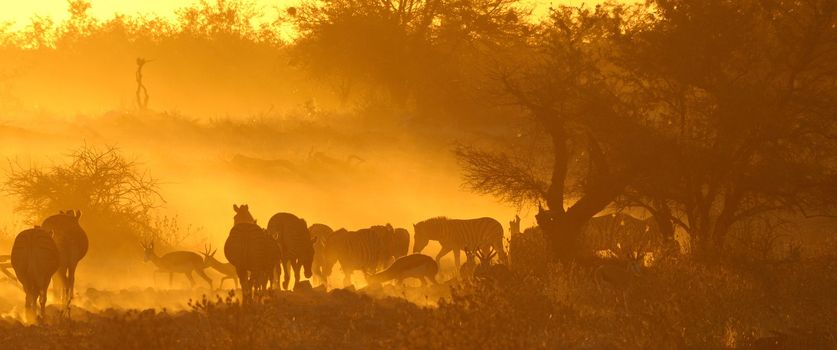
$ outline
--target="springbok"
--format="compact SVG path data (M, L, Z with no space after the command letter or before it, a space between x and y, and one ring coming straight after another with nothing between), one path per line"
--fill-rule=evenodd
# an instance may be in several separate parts
M615 260L606 262L596 268L594 272L594 280L600 292L602 290L602 286L606 286L618 293L617 300L620 294L626 311L628 311L627 293L635 286L642 275L644 266L644 254L632 254L632 258L625 260Z
M11 273L8 269L13 267L12 266L10 261L11 259L10 255L0 255L0 272L7 277L9 281L16 282L18 281L15 275Z
M59 269L59 250L53 238L53 232L37 227L22 231L14 241L11 253L11 264L26 294L25 307L28 321L42 320L45 313L45 306L47 299L47 290L52 276ZM40 309L36 309L36 304L40 304Z
M467 281L472 279L477 265L476 258L476 253L477 249L473 249L466 247L462 250L464 250L466 256L466 260L464 264L460 268L460 275L462 279Z
M214 269L223 275L219 283L219 289L223 289L223 283L225 280L232 279L234 283L235 288L239 288L239 279L235 267L230 263L223 263L217 260L214 256L218 249L212 250L211 245L206 245L204 252L200 253L204 256L204 263L205 265Z
M439 267L435 260L429 256L421 254L412 254L396 259L386 270L368 277L369 284L378 284L392 280L395 280L402 284L405 278L418 278L424 287L429 281L434 284L438 284L435 278L438 272Z
M192 287L195 283L192 275L192 271L196 273L208 283L211 290L212 286L212 280L205 274L204 269L207 267L199 254L188 251L175 251L159 256L154 252L154 242L150 241L148 244L140 244L144 250L145 262L151 261L158 269L154 272L155 282L157 273L169 273L169 287L171 288L173 281L173 275L176 273L183 273L189 280Z

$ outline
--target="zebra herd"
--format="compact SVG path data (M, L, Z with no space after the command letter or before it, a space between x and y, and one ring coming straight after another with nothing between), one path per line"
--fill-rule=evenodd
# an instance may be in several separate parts
M25 307L28 319L44 316L47 289L52 278L58 290L59 299L62 304L69 305L73 295L75 280L75 272L78 262L86 255L88 248L88 241L86 233L78 223L81 216L81 211L66 210L45 219L42 225L23 231L17 235L12 247L10 258L17 279L21 284L26 295Z
M229 262L234 266L241 285L243 298L248 299L256 292L270 288L278 288L279 275L283 276L282 289L289 289L290 275L294 275L294 286L299 286L301 277L316 279L325 285L338 262L344 274L343 287L350 285L353 273L360 270L369 282L379 282L406 277L418 277L424 282L428 281L434 282L440 259L449 252L454 252L457 274L460 268L459 251L477 248L496 251L500 260L506 260L506 255L503 246L503 229L500 223L490 217L468 220L457 220L441 217L425 220L414 225L415 239L413 254L409 253L410 235L406 229L393 227L389 224L373 226L352 231L342 228L335 231L329 226L317 223L310 226L302 219L290 213L279 213L271 217L266 228L262 229L249 211L249 205L233 205L234 212L233 225L225 243L224 252ZM438 241L442 248L435 259L420 254L430 240Z
M295 288L307 283L299 283L302 276L326 284L338 262L344 274L343 286L350 286L353 272L362 271L368 283L379 283L407 278L419 278L423 283L435 281L440 259L450 252L454 252L457 275L460 270L459 251L472 252L477 249L496 251L501 261L506 259L503 243L503 228L496 220L489 218L457 220L440 217L425 220L414 225L415 245L410 255L410 234L405 228L395 228L389 224L349 231L343 228L335 230L324 224L307 225L306 221L290 213L278 213L272 216L265 228L260 227L246 205L234 205L233 225L224 244L224 254L229 263L218 262L210 245L201 255L187 251L176 251L159 256L155 253L153 241L142 244L145 260L157 266L157 272L168 272L170 283L174 273L184 273L193 284L192 272L196 273L212 286L212 281L203 271L210 266L225 275L222 279L232 279L240 284L244 300L251 298L255 292L267 289L289 289L292 274ZM45 219L42 225L23 231L16 236L9 258L12 268L26 295L27 319L41 318L44 313L50 278L54 282L60 302L69 307L74 291L76 266L88 251L88 236L79 224L81 211L66 210ZM438 241L442 248L434 259L421 253L430 240Z

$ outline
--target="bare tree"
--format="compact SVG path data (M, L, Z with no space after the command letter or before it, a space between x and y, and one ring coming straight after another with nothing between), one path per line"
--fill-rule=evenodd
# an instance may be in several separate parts
M159 182L144 171L136 160L130 160L114 147L103 147L84 146L69 152L66 161L48 166L24 165L18 162L10 162L6 179L1 189L16 200L16 210L26 215L31 223L39 223L43 218L69 208L78 209L85 213L83 225L95 247L109 247L105 249L91 249L88 260L106 259L113 254L135 253L138 239L145 237L165 237L181 234L180 230L171 231L172 221L159 221L153 211L165 202L158 191Z
M150 210L158 207L163 201L158 191L158 181L140 169L137 161L126 159L116 147L99 148L86 145L67 154L70 162L43 167L10 162L7 178L3 185L4 192L18 199L16 209L33 217L42 217L67 208L78 208L85 212L98 214L107 213L122 215L138 222L146 219Z

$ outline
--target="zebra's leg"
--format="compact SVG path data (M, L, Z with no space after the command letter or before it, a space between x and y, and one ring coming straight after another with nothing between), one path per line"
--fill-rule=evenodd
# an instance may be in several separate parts
M300 270L302 266L300 262L299 261L295 261L294 263L293 261L294 279L294 288L295 288L299 285L300 277Z
M354 269L350 268L344 268L344 273L343 288L345 288L352 284L351 278L354 271Z
M25 313L26 311L27 320L32 323L37 317L37 312L36 305L37 295L30 290L26 290Z
M47 287L43 287L39 292L39 295L37 296L39 300L40 308L40 312L41 318L42 320L45 316L45 307L47 300ZM34 299L33 301L33 308L34 306Z
M72 264L68 269L68 282L66 288L66 298L65 303L68 308L74 295L74 287L75 275L76 265Z
M441 258L445 255L451 251L451 249L443 246L440 250L436 257L436 261L439 266L441 266Z
M455 249L453 250L455 265L455 275L458 279L460 276L460 251L459 249Z
M290 281L290 272L291 270L289 261L285 261L283 264L284 273L282 286L284 290L288 290L289 285Z
M61 266L52 277L54 287L53 292L54 295L62 304L65 297L65 290L67 282L66 273L68 268Z

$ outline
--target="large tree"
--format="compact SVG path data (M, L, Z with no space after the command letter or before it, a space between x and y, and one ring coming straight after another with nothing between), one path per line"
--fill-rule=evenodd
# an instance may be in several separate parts
M773 215L777 212L794 212L804 215L833 214L837 149L837 25L837 5L832 1L656 1L654 9L659 18L638 34L623 66L642 82L647 109L661 123L668 125L666 132L675 141L659 171L636 183L633 192L643 198L648 207L665 213L674 211L673 219L690 233L696 252L705 255L717 252L724 246L728 232L733 225L759 215Z
M467 183L474 189L508 198L542 200L548 205L537 217L559 258L570 259L578 254L578 243L587 220L611 204L643 206L654 214L665 236L672 238L675 224L687 229L698 252L707 253L722 249L730 226L754 216L781 211L832 213L835 195L835 134L835 73L837 69L834 2L812 0L794 2L663 0L635 7L601 6L591 9L563 7L555 10L539 30L517 42L498 66L494 78L502 97L529 114L550 140L552 160L549 179L542 179L508 158L470 148L458 151L465 165Z

